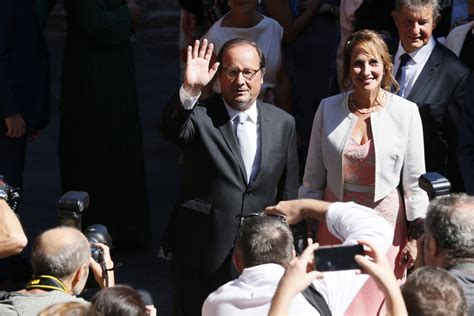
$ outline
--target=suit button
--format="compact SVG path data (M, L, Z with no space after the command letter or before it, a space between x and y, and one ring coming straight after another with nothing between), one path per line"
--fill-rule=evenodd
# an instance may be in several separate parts
M250 192L245 192L244 196L246 197L250 196Z

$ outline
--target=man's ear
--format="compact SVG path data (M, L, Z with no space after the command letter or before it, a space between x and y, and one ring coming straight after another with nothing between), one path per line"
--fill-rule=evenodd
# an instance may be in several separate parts
M71 288L70 290L74 289L77 284L80 284L83 279L88 277L88 275L89 263L86 263L83 265L75 272L73 277L71 281Z
M261 84L265 83L264 82L265 68L262 68L261 71Z
M244 271L244 266L242 256L238 250L236 249L233 254L232 259L234 266L239 273L242 273L243 269Z
M433 19L433 25L432 29L433 31L436 27L438 23L441 19L442 17L441 13L436 19Z
M393 18L394 22L398 28L398 16L396 11L392 11L391 14Z
M432 258L436 258L439 254L439 251L436 238L432 235L431 234L428 236L428 240L425 239L425 244L427 241L427 249L429 253Z

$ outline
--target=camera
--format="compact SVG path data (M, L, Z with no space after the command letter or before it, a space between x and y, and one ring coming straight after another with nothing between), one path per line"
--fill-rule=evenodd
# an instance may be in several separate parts
M82 226L82 212L89 206L90 200L88 193L80 191L68 191L58 201L57 205L59 212L59 226L65 226L74 227L81 230ZM93 243L100 243L112 247L112 239L108 232L108 230L106 226L99 224L95 224L86 228L83 233L91 244L91 256L96 262L100 264L104 263L103 253L102 249L93 245Z
M451 185L448 179L436 172L430 172L424 174L420 176L418 182L420 188L426 192L430 200L440 196L449 195L451 189ZM409 223L408 230L408 234L411 238L415 239L419 239L424 232L424 218L418 218L413 221Z
M11 209L15 212L17 211L21 197L20 192L21 194L21 192L20 188L14 188L10 186L7 184L3 175L0 175L0 191L4 192L6 196L6 201Z
M104 262L103 253L102 249L93 245L95 243L99 243L104 244L111 247L112 243L112 239L109 234L106 226L99 224L95 224L86 228L83 232L87 239L91 244L91 255L93 259L97 262L101 264Z
M418 181L419 187L425 191L428 195L430 200L434 199L435 197L442 196L450 194L451 185L448 179L444 177L440 174L436 172L429 172L421 175Z

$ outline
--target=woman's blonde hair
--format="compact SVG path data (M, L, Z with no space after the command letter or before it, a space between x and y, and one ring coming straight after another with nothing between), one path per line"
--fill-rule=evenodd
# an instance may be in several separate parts
M348 41L344 44L343 61L342 82L343 86L347 91L353 85L350 77L351 61L351 55L354 47L360 47L369 55L381 61L383 65L383 75L381 83L381 88L390 91L399 91L399 86L392 74L393 67L391 54L390 56L387 46L382 37L377 32L370 30L361 30L352 34Z

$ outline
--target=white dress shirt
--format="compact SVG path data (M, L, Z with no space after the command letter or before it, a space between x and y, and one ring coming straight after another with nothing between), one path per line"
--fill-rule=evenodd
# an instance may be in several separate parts
M254 179L258 172L260 166L261 158L261 144L259 116L258 109L255 101L248 109L243 112L248 115L246 131L249 135L249 140L252 144L251 148L255 150L252 156L256 157L255 158L252 165L251 178L249 183ZM179 91L180 100L183 105L183 108L189 110L193 109L199 98L200 94L196 96L189 96L184 90L182 85ZM227 104L223 98L225 106L233 125L235 125L234 118L241 112L236 110Z
M256 315L254 316L267 315L270 307L272 298L276 290L278 283L284 272L284 268L276 264L264 264L244 269L244 270L238 279L227 283L209 295L203 306L202 315L209 316ZM355 244L358 239L373 241L383 252L387 250L391 243L393 236L393 229L388 222L376 214L373 210L352 202L342 203L332 203L326 214L326 222L331 232L341 240L345 240L344 244ZM367 275L357 274L355 270L346 270L348 271L324 272L324 278L313 281L315 287L325 299L333 315L343 315L346 310L360 289L368 279ZM293 298L289 307L289 315L306 315L319 316L318 312L306 300L301 293Z
M412 59L407 63L406 70L405 81L399 82L400 86L400 89L404 91L404 95L402 97L406 98L409 94L426 63L434 48L437 42L431 37L428 43L417 50L408 54ZM397 72L400 65L400 56L406 52L402 45L399 41L398 49L394 59L393 75L395 76Z

